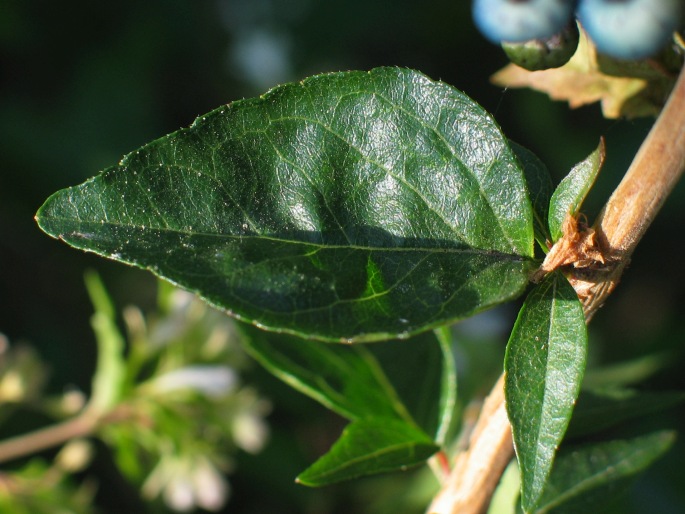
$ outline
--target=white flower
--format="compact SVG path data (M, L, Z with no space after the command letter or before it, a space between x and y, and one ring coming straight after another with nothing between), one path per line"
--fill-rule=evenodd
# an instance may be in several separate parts
M246 411L237 415L232 426L234 440L239 447L250 453L258 453L263 447L266 441L268 434L268 428L259 414Z
M194 492L191 483L186 476L180 475L175 475L170 480L164 489L163 494L163 498L166 504L172 509L181 512L191 511L195 506Z
M150 385L156 393L163 394L184 389L194 390L209 397L220 397L227 394L234 389L237 383L237 376L234 370L227 366L217 365L191 365L168 372L155 378Z
M179 458L169 456L162 458L156 467L148 477L142 488L143 497L151 499L161 495L165 503L172 509L179 512L187 512L193 510L197 507L211 511L218 511L224 506L228 498L230 490L229 484L211 461L205 456L187 456Z
M211 511L218 511L223 507L229 494L229 484L213 465L206 459L202 459L196 463L195 471L192 476L197 505L202 508Z

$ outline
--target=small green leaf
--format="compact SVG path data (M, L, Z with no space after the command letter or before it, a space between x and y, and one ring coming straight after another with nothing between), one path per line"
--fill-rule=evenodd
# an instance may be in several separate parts
M85 276L85 283L95 311L91 319L91 324L96 337L97 347L97 358L96 369L92 381L91 396L87 407L99 413L105 413L115 407L121 398L126 377L126 366L124 357L125 341L116 323L114 307L104 285L97 274L89 271Z
M675 432L662 431L626 440L617 440L567 448L560 451L544 492L533 512L537 514L574 514L580 512L602 512L603 504L610 502L626 490L636 475L642 472L667 451L675 441Z
M554 189L551 177L547 168L543 162L533 153L524 147L514 142L510 141L510 145L519 160L524 172L530 198L532 203L534 219L534 230L535 238L543 251L548 252L547 242L552 240L548 228L549 206Z
M439 449L426 434L411 424L392 418L368 418L355 421L346 427L341 436L327 453L297 477L297 481L302 484L315 487L327 485L362 476L398 470L404 470L409 467L421 464Z
M442 352L442 362L441 383L438 426L435 439L438 444L443 445L445 444L453 418L454 410L457 399L457 372L454 354L452 344L452 335L449 327L441 327L435 331L440 348Z
M587 332L582 307L574 290L563 275L557 272L549 275L530 292L518 316L508 343L505 359L507 412L512 426L514 441L522 477L522 507L528 513L541 494L552 466L556 450L560 443L567 428L580 387L585 367L587 343Z
M564 221L568 215L575 216L578 212L584 200L594 183L603 163L605 156L604 140L600 139L599 147L584 160L576 165L560 183L557 187L552 196L549 209L549 226L553 243L563 236L562 228Z
M409 421L411 418L373 355L365 347L344 345L324 345L318 342L303 340L290 336L270 334L248 327L243 327L244 336L241 340L246 350L268 370L277 377L292 387L346 418L352 420L369 417L397 418Z
M258 98L235 102L199 118L192 126L148 144L84 184L57 192L40 209L36 218L43 231L78 248L143 268L195 293L234 316L268 329L329 341L367 341L404 337L465 317L518 296L526 286L533 256L532 211L522 170L494 120L467 96L447 85L407 69L383 68L365 72L332 73L279 87Z
M593 391L582 391L578 399L566 436L571 437L578 437L599 432L608 428L616 426L629 420L639 418L648 414L663 410L685 401L685 393L675 392L665 392L651 393L625 389L605 389Z

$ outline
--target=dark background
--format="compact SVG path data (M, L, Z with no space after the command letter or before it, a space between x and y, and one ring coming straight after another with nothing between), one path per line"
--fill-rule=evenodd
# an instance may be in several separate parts
M555 182L596 147L600 134L607 137L608 163L584 208L590 221L619 179L652 121L603 120L598 105L572 110L537 93L492 87L487 78L507 62L501 50L483 40L471 25L470 2L459 0L408 1L222 0L120 0L116 2L0 0L0 330L12 341L29 340L51 366L50 388L58 392L73 383L87 390L93 369L94 343L89 324L91 309L82 280L86 268L98 269L119 306L132 302L149 309L154 305L155 281L152 275L75 251L41 233L33 220L34 213L51 192L81 182L151 140L191 123L194 118L224 103L261 93L274 85L321 72L394 65L414 68L463 90L495 115L507 136L536 152L550 169ZM682 368L685 337L684 267L685 191L679 186L639 248L620 288L591 324L591 361L594 366L669 351L669 364L642 386L651 390L685 390ZM230 479L235 492L226 512L380 512L368 499L371 486L392 494L390 483L372 481L315 492L292 484L292 478L315 457L287 442L307 430L324 439L337 435L340 425L307 400L285 392L263 373L255 372L255 384L268 395L274 395L273 440L262 457L243 457L238 472ZM645 477L620 512L685 512L681 465L685 449L680 444ZM98 495L104 512L116 512L116 474L105 462L96 469L114 487L113 495ZM682 406L646 421L655 427L683 426Z

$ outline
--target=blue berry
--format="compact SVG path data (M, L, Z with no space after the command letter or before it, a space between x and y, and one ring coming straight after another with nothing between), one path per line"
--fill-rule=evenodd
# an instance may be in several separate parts
M579 32L577 24L574 20L561 31L549 38L535 39L520 43L503 42L502 47L511 62L530 71L534 71L560 67L567 63L575 53L579 42Z
M506 42L516 43L536 39L548 38L562 30L572 17L575 4L575 0L473 0L473 17L476 25L484 36L495 43Z
M577 12L578 18L599 52L618 59L634 60L651 57L661 50L678 28L681 20L682 0L580 0Z

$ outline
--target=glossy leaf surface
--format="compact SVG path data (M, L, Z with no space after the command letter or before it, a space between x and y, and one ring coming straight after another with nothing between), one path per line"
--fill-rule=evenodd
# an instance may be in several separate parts
M537 514L572 514L580 512L601 512L604 504L614 499L628 488L636 476L648 467L671 447L675 440L675 432L661 431L630 439L601 442L561 450L549 479L547 486L536 508L531 511Z
M552 195L549 208L549 226L553 243L563 236L563 222L568 215L575 216L594 183L603 163L605 156L604 140L601 140L598 148L585 159L572 168L568 175L559 184Z
M364 341L403 337L464 317L517 296L526 285L533 249L532 211L521 168L493 119L463 93L411 70L386 68L371 71L327 74L277 88L259 98L235 102L201 117L190 127L160 139L124 157L120 163L79 186L59 191L45 203L36 217L43 230L73 246L146 269L197 294L235 316L265 328L326 340Z
M541 494L552 466L555 454L568 425L579 390L585 367L587 344L587 332L582 307L574 290L563 275L557 272L549 275L531 291L526 299L517 319L508 344L505 359L505 394L522 481L522 507L527 512L536 503Z
M328 452L297 478L298 483L310 486L322 486L366 475L398 470L422 463L439 449L424 432L406 422L394 419L368 418L353 422L345 428L340 438Z
M533 209L534 221L534 230L535 238L538 242L541 248L547 251L547 243L551 238L548 227L549 207L554 188L549 171L544 163L534 154L529 150L522 146L514 142L510 142L511 148L515 153L519 160L523 169Z

